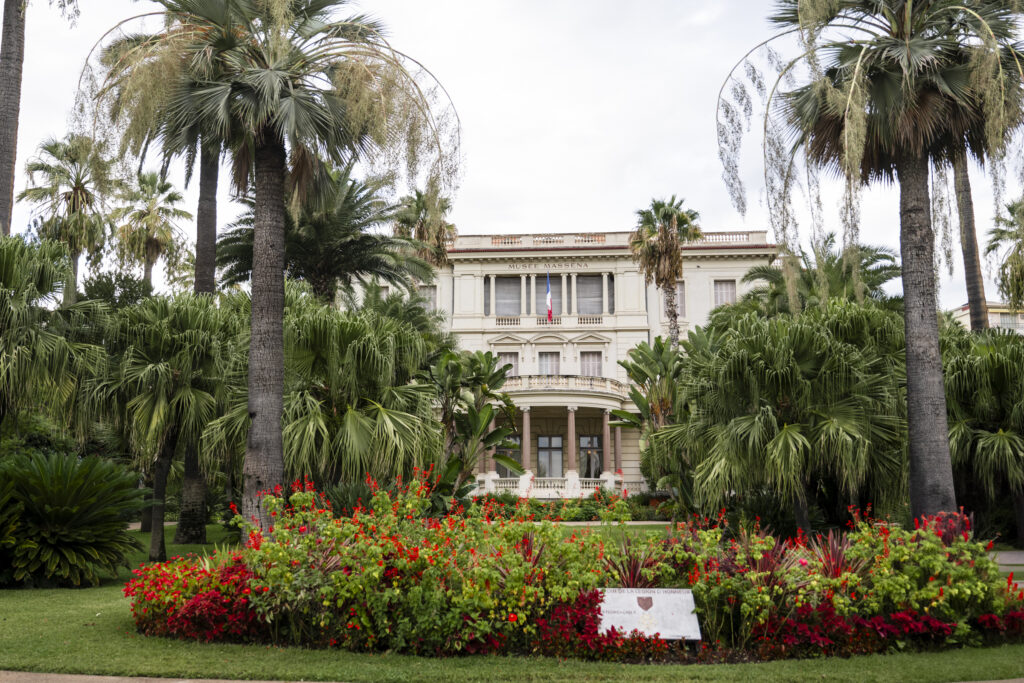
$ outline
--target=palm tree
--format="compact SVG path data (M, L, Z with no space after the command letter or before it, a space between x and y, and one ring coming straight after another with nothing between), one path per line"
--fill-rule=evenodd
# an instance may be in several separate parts
M667 200L652 200L650 207L637 211L638 223L630 238L630 248L634 259L638 264L647 284L653 283L662 290L665 301L665 312L669 322L669 337L673 346L677 346L679 341L678 312L676 302L676 288L678 279L682 276L682 262L681 247L683 243L699 238L701 234L698 224L699 214L693 209L683 209L683 200L673 196Z
M217 394L221 389L222 356L228 344L217 306L210 296L181 295L174 298L154 297L120 311L109 344L119 355L114 372L94 386L93 397L98 411L122 410L134 449L143 462L151 462L153 475L152 538L149 554L150 561L166 560L163 527L167 477L174 457L182 449L198 450L200 436L216 415Z
M902 499L904 426L899 355L903 340L898 315L874 306L835 300L798 316L783 315L770 319L747 313L725 330L712 329L681 344L688 358L679 398L688 404L689 418L679 424L666 426L654 436L687 453L693 470L695 498L706 508L722 504L734 493L742 495L769 488L791 501L798 526L807 532L810 524L809 505L816 501L832 509L834 521L842 521L846 504L872 503L893 511Z
M900 270L895 253L886 247L854 245L839 251L835 248L835 235L829 232L813 249L811 253L801 250L799 259L800 267L796 275L795 288L799 310L794 311L784 270L772 265L753 266L744 276L743 283L762 283L745 294L741 299L740 308L747 302L757 304L757 309L768 315L798 312L807 308L823 305L829 299L837 298L853 301L866 298L880 303L887 307L896 307L901 301L887 295L883 288L886 283L900 276Z
M64 288L70 285L72 273L66 247L50 240L31 245L18 237L0 237L0 422L23 407L48 405L57 408L74 394L78 383L101 369L103 356L98 347L77 340L75 332L92 322L102 324L103 306L87 302L63 309L55 309Z
M49 138L40 145L38 154L25 165L29 176L29 186L18 195L18 201L25 200L35 205L38 216L38 232L41 237L58 241L67 245L71 256L72 278L64 288L64 306L72 305L77 297L78 262L83 253L95 258L99 255L105 243L109 222L106 212L106 197L117 185L111 174L112 162L106 157L103 144L81 135L70 134L61 140Z
M350 293L356 281L366 286L372 277L411 290L416 281L433 280L433 271L430 265L415 255L415 242L371 231L390 219L393 209L379 197L379 185L352 178L350 166L332 174L332 181L325 189L325 197L304 206L296 221L291 215L286 216L285 255L285 271L289 278L306 281L323 303L333 302L339 290ZM226 287L250 281L252 270L255 212L253 199L246 199L247 210L220 239L218 245L218 265L222 270L221 280Z
M971 328L976 331L989 328L988 311L979 251L967 157L965 152L954 155L952 162L954 177L954 188L956 197L960 230L961 252L963 258Z
M380 25L360 15L339 21L334 11L348 4L343 0L254 0L248 3L223 0L161 0L170 20L189 27L180 54L201 62L210 55L204 32L219 32L224 38L214 67L186 87L176 88L168 102L165 116L172 128L219 132L219 139L231 142L235 184L240 192L248 189L251 181L254 194L254 230L248 412L252 417L243 472L244 486L243 515L269 523L259 506L257 493L283 483L284 460L281 430L284 372L283 328L286 207L289 193L294 207L300 206L322 166L321 158L342 167L358 154L404 139L401 132L414 128L419 139L440 141L428 101L399 56L382 41ZM447 164L434 164L431 170L439 174Z
M953 462L959 474L958 483L976 482L981 490L982 497L990 505L997 505L1003 502L1008 491L1014 501L1018 539L1024 542L1024 384L1020 380L1021 369L1024 365L1024 337L1006 330L991 330L982 335L966 335L955 328L948 333L944 352L946 388L950 420L950 440Z
M412 195L402 197L394 217L395 222L394 233L397 237L415 240L423 245L420 251L420 256L438 268L448 263L447 251L449 242L456 237L456 228L454 224L447 222L445 217L451 211L451 202L449 198L437 195L436 190L424 192L416 189Z
M125 261L143 264L143 279L152 288L152 271L157 260L164 257L168 270L173 270L183 248L183 236L176 222L191 219L191 214L177 206L183 201L183 197L170 182L155 172L139 174L136 187L127 188L118 194L122 204L111 213L112 221L121 223L116 229L118 238L117 249L120 257Z
M985 252L986 256L997 255L1000 261L997 280L1000 295L1005 298L1011 308L1019 310L1024 307L1024 197L1007 205L1008 217L997 217L995 226L990 234Z
M929 207L929 171L931 163L947 163L966 147L979 158L1002 147L1007 132L1021 121L1021 73L1011 43L1016 31L1016 15L1007 3L985 3L966 11L957 0L918 2L907 0L842 0L807 12L806 0L780 0L771 20L785 31L805 31L813 37L814 81L783 94L785 120L811 165L842 171L852 183L894 178L900 186L901 256L907 360L911 506L915 517L956 508L948 439L939 342L934 265L934 238Z
M25 24L28 0L4 0L2 31L0 35L0 234L6 236L10 234L14 196L16 169L16 158L25 40ZM59 6L66 17L74 18L78 15L77 0L57 0ZM55 0L50 0L51 6Z

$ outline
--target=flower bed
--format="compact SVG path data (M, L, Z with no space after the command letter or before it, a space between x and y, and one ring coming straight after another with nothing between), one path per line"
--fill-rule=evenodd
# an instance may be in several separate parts
M424 516L430 505L430 486L420 480L394 494L377 490L369 507L337 519L321 497L305 484L288 497L266 496L265 503L275 524L266 536L251 528L242 551L203 559L179 559L138 569L125 589L140 633L195 639L274 643L442 656L478 653L524 653L623 661L688 661L862 654L900 648L928 648L1000 642L1024 638L1024 593L1014 581L1001 578L984 545L974 540L964 515L943 515L906 530L859 518L847 532L781 541L756 529L734 533L723 523L689 522L665 536L607 542L600 533L567 533L549 521L533 522L525 505L521 514L506 515L487 503L434 520ZM687 587L693 590L704 642L686 645L636 633L600 632L600 587Z

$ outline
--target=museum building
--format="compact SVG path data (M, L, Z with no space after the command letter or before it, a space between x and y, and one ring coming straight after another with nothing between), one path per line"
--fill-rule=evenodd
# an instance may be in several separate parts
M626 371L618 364L635 345L668 335L663 295L655 286L646 284L631 256L628 231L564 234L460 235L448 246L449 265L438 272L436 283L420 290L435 307L444 311L461 348L472 351L492 351L513 368L504 388L517 407L517 448L504 453L521 463L527 474L515 476L486 455L481 458L477 478L480 492L512 492L524 497L559 498L584 496L598 487L637 492L645 489L639 461L639 435L636 430L610 426L612 409L636 410L629 398ZM749 286L740 281L749 268L774 261L777 251L764 231L705 232L700 240L683 245L683 275L676 285L680 334L706 322L713 307L735 301Z

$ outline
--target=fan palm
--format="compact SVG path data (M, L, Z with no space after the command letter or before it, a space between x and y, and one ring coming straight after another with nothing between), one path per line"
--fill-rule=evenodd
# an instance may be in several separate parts
M70 285L72 273L66 247L50 240L31 245L17 237L0 238L0 424L9 415L26 406L57 405L73 397L80 382L102 368L103 357L98 347L76 339L76 334L84 326L101 318L105 308L91 301L55 311L55 306L64 288Z
M946 388L950 426L950 443L954 466L967 475L958 478L958 482L976 481L989 505L1001 503L1008 489L1016 504L1018 538L1024 541L1024 385L1021 381L1021 370L1024 366L1024 337L1005 330L992 330L980 335L968 335L956 328L949 332L944 355Z
M647 284L653 283L662 290L665 301L665 312L669 322L669 336L673 347L679 344L678 312L676 302L676 288L678 279L682 276L682 262L681 247L683 243L699 238L701 234L698 224L699 215L695 210L683 208L683 200L673 196L667 200L652 200L650 207L637 211L637 225L630 238L630 248L634 259L638 264Z
M244 192L252 183L254 203L251 334L248 396L251 421L244 470L243 514L264 521L256 493L282 483L284 468L281 424L284 371L283 321L285 248L286 184L294 206L300 204L323 167L321 158L342 166L360 153L410 137L440 142L426 96L402 64L401 57L383 42L379 25L361 15L339 20L334 12L348 3L342 0L161 0L169 19L188 27L180 54L198 64L212 64L185 87L175 89L166 103L167 129L213 131L219 140L230 141L236 188ZM223 35L220 51L212 54L204 36L208 31ZM441 173L441 162L430 170Z
M1024 309L1024 197L1007 205L1008 217L996 217L996 225L991 232L985 252L987 256L996 255L999 260L997 283L1000 293L1013 309Z
M64 305L74 304L77 296L78 261L83 253L93 257L98 257L105 243L109 224L109 217L106 212L108 195L117 187L111 172L112 162L107 158L103 144L83 135L71 134L60 140L51 137L40 144L37 155L27 163L26 168L29 178L29 186L18 195L18 201L23 200L35 205L38 218L38 232L41 237L58 241L67 245L71 256L72 278L64 288Z
M447 251L449 242L456 237L456 228L454 224L447 222L445 217L451 210L450 198L438 196L436 191L423 192L416 188L413 194L403 197L394 216L395 222L394 234L399 237L413 239L422 244L420 256L439 268L448 263Z
M180 295L174 298L154 297L119 312L109 342L112 351L118 353L116 369L93 388L92 394L98 410L122 412L133 447L142 462L151 464L153 477L152 540L148 556L153 561L166 560L163 527L167 477L175 454L182 449L198 449L201 434L216 416L217 395L222 389L223 354L228 350L230 335L225 333L222 316L212 298L204 296Z
M349 293L356 282L366 285L372 277L412 290L414 281L430 281L433 277L432 267L414 254L414 242L371 231L391 218L391 207L380 198L378 185L352 178L350 166L332 174L332 182L325 187L324 197L304 205L297 219L286 215L285 254L285 270L288 277L308 282L316 296L326 303L332 302L340 289ZM228 286L248 282L252 274L255 203L249 198L246 211L218 241L218 260L223 284Z
M934 236L929 208L929 168L932 163L947 163L966 147L978 157L1001 148L1007 131L1021 122L1021 70L1011 42L1016 31L1016 15L1010 2L983 2L968 10L955 0L846 0L809 7L807 0L780 0L771 20L786 31L803 30L812 38L817 63L812 82L784 93L783 110L798 147L804 149L808 163L837 170L858 181L896 180L900 188L901 255L907 359L911 505L915 517L956 508L946 426L934 272Z
M770 320L751 313L733 322L729 330L710 330L707 339L697 334L681 344L688 358L679 398L689 404L688 420L664 427L655 437L688 454L693 473L695 499L705 507L720 505L734 492L743 495L770 488L792 502L797 524L806 531L809 526L808 504L818 498L825 504L870 502L892 509L902 498L903 452L904 426L899 352L903 339L898 316L871 305L834 301L799 316L782 315Z
M169 271L175 268L184 248L183 236L177 221L192 219L191 214L177 206L183 201L183 197L170 182L154 173L139 173L136 187L127 188L118 194L122 204L111 213L112 221L120 224L116 229L118 254L124 261L142 263L144 281L152 288L152 271L157 260L164 257Z
M900 269L894 252L884 247L857 245L849 247L840 252L835 249L835 234L827 234L811 253L801 251L800 260L801 266L796 276L795 288L800 309L819 306L833 297L852 301L864 297L891 307L899 303L898 299L889 298L882 286L900 276ZM756 304L757 309L768 315L793 312L786 276L782 269L771 265L760 265L752 268L744 275L743 281L749 283L762 283L743 296L741 306L745 303ZM859 270L856 278L853 272L855 266Z

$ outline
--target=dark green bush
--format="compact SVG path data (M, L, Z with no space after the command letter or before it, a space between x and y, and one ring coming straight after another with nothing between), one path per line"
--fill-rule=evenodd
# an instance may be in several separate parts
M0 580L37 585L65 585L98 584L98 570L106 570L113 574L131 550L142 548L127 532L127 518L142 507L143 490L137 488L135 475L116 463L99 458L35 453L7 460L0 472L0 533L7 529L6 552L11 570L9 578L0 574ZM16 515L9 515L8 509L17 511Z

